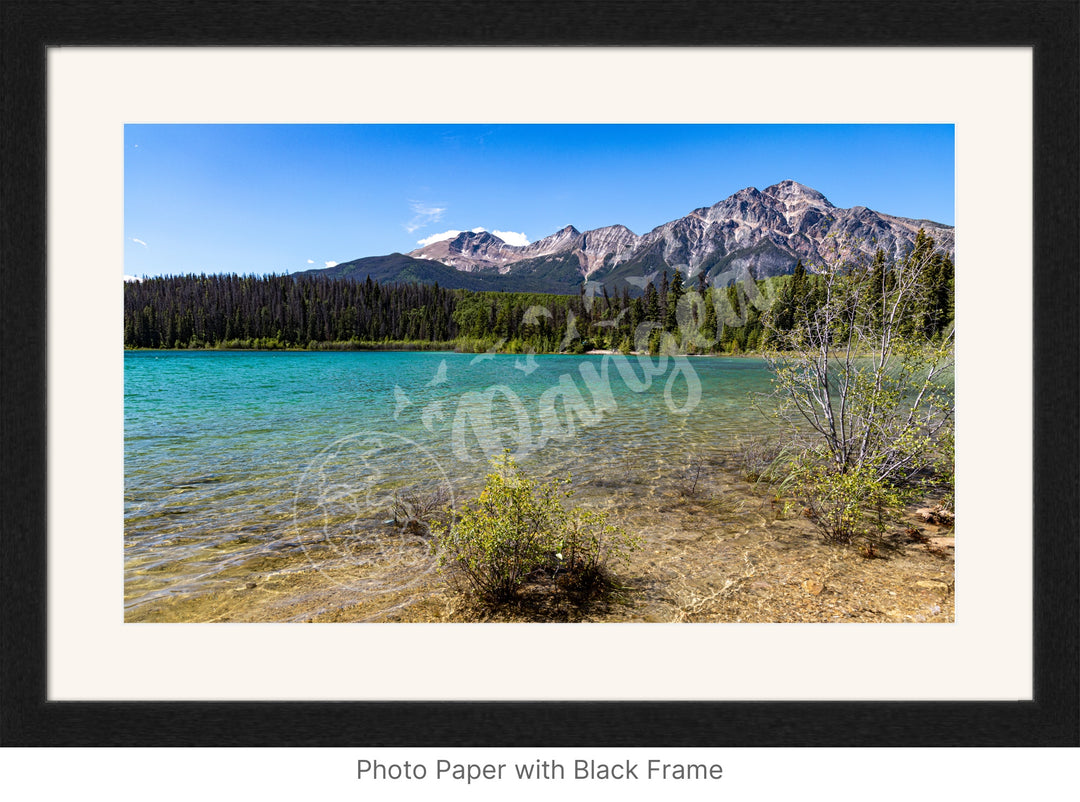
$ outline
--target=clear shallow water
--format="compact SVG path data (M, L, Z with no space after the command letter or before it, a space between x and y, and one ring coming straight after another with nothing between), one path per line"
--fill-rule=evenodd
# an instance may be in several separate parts
M346 539L375 548L385 541L393 493L414 486L448 488L458 501L477 491L488 468L485 454L510 449L530 474L540 477L573 474L576 485L617 483L629 473L685 463L688 452L706 456L728 449L737 437L770 431L770 422L750 403L749 394L770 390L762 360L751 358L646 358L614 356L502 355L396 352L146 352L125 352L125 603L130 607L164 595L201 592L231 581L258 560L305 553L318 561L347 558L327 545Z

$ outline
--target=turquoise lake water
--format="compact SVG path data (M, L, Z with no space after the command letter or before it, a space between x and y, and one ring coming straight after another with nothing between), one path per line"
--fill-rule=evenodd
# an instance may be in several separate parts
M529 473L540 478L573 473L575 484L615 482L631 468L679 463L691 452L705 456L729 449L738 437L769 432L772 424L751 402L751 393L767 393L771 386L761 359L717 358L467 354L400 352L232 352L146 351L125 353L125 602L128 608L164 595L212 590L223 575L258 556L304 548L313 531L376 539L390 518L393 494L414 487L446 487L458 500L477 492L487 471L487 455L510 449Z

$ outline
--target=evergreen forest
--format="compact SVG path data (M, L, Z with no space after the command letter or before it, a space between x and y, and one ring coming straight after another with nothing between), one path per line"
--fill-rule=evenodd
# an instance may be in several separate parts
M702 273L688 284L677 269L652 278L638 295L586 282L576 296L513 292L480 292L415 283L381 283L307 274L292 276L185 275L149 278L124 284L124 343L126 348L312 350L384 349L583 353L595 349L657 352L662 347L689 353L751 353L769 347L773 332L791 330L799 316L811 315L823 299L822 276L799 263L790 275L761 280L746 277L723 287L709 286ZM934 250L934 241L921 232L909 257L929 260L928 280L909 323L910 333L933 339L947 330L953 322L954 268L950 256ZM876 292L888 292L891 270L886 256L879 250L869 264L855 264L846 268Z

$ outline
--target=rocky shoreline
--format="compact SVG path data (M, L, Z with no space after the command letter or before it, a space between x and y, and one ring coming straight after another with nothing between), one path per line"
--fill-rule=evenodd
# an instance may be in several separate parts
M676 481L632 471L620 481L577 487L574 502L606 509L614 522L642 537L645 545L616 573L617 589L603 598L569 600L548 590L542 581L526 587L519 600L496 610L481 608L452 588L433 566L404 585L365 576L352 565L320 566L305 555L266 557L236 569L219 589L198 595L154 600L127 611L125 621L248 622L473 622L477 621L767 623L887 622L948 623L954 620L955 532L944 519L928 520L926 501L909 509L907 520L868 549L827 545L797 505L777 496L768 485L746 481L716 462L692 495Z

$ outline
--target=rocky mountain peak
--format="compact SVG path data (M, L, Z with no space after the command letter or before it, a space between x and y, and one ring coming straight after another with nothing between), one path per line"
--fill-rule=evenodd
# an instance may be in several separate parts
M826 206L832 207L832 205L822 193L818 191L792 180L784 180L765 189L762 194L787 201L803 200L810 202L817 202Z
M708 280L722 283L747 272L757 278L789 273L800 259L807 267L827 260L831 252L825 245L837 238L870 257L877 248L898 259L911 248L921 228L946 252L953 252L955 237L953 228L928 221L896 217L860 206L837 208L821 192L793 180L784 180L760 190L749 186L711 206L698 208L681 218L663 224L640 236L619 223L581 232L571 224L529 245L510 245L490 232L462 232L452 239L438 241L408 254L411 258L439 262L460 272L478 272L517 281L513 274L520 273L520 286L560 287L571 292L581 279L625 284L664 269L676 269L691 277L703 272Z
M505 244L503 240L496 236L486 231L479 232L467 231L463 231L456 236L452 241L452 246L461 247L501 244Z
M535 242L521 249L523 255L531 255L550 252L570 247L569 243L576 241L582 234L572 225L568 225L554 233Z

